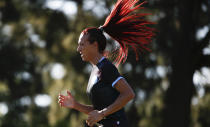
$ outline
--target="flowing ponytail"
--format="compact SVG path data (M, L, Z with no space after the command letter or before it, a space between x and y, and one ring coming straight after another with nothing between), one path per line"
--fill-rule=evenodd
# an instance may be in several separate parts
M143 51L145 50L150 51L150 49L146 46L152 41L152 37L156 34L154 34L154 29L147 26L155 23L144 20L144 16L149 15L144 13L132 14L130 14L136 10L141 9L142 9L141 5L142 5L146 2L143 2L135 6L139 1L140 0L118 0L110 14L106 19L105 24L99 28L104 31L111 37L119 43L120 47L118 54L115 60L118 66L121 62L125 62L127 58L128 50L129 46L133 49L136 54L136 59L138 59L138 53Z

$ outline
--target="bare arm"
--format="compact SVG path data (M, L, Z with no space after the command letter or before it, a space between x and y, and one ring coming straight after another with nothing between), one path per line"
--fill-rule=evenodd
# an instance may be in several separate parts
M77 102L76 103L74 109L75 109L86 114L87 114L95 109L93 107L92 105L87 105L81 104Z
M93 106L89 105L87 105L81 104L76 101L75 100L73 96L71 95L70 91L67 91L67 94L69 95L65 96L61 94L60 93L58 99L59 99L58 103L59 103L61 107L64 107L77 110L86 114L87 114L92 111L93 111Z
M122 79L120 80L116 83L114 87L120 92L120 94L113 104L110 105L106 108L102 110L104 116L103 117L107 116L119 110L124 107L127 103L135 97L135 94L130 86L125 79Z
M115 85L114 87L120 92L120 94L113 104L112 104L100 111L96 110L94 110L87 115L89 115L87 121L88 125L91 126L95 123L99 121L104 118L104 117L109 115L119 110L125 106L130 100L134 98L135 95L132 89L129 85L125 79L120 79Z

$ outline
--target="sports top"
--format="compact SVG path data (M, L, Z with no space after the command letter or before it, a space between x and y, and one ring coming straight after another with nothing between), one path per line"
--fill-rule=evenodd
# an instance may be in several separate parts
M107 107L112 104L116 100L120 93L114 88L114 87L119 80L123 78L119 73L117 69L109 60L104 57L102 57L100 61L94 66L92 71L90 77L87 88L87 94L89 98L93 105L94 109L99 110L101 110ZM106 118L117 119L118 119L125 116L124 109L122 109L118 111L106 117Z

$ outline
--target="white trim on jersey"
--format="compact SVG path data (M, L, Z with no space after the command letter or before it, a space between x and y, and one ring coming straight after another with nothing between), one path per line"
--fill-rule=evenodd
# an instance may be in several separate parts
M103 60L105 59L104 55L98 62L99 63Z
M114 87L114 86L119 80L123 78L124 77L120 76L112 83L112 87Z

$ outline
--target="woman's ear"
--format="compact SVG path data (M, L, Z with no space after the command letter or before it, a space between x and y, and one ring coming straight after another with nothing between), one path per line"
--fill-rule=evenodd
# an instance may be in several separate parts
M100 48L97 46L99 46L97 41L93 41L95 42L93 43L96 48Z

